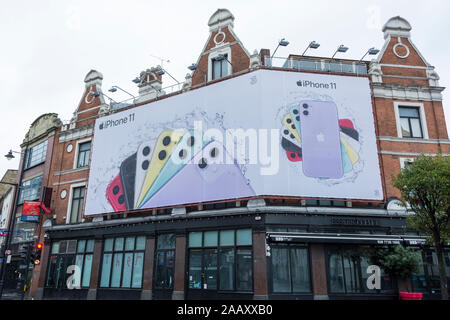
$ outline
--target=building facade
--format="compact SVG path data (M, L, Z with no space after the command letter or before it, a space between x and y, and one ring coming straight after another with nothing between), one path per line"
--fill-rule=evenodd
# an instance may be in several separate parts
M405 227L407 214L398 205L400 194L391 184L391 177L421 153L434 155L440 152L449 156L450 145L442 105L442 90L437 73L411 41L411 25L399 16L390 19L383 28L385 43L377 58L369 62L290 55L277 64L267 48L250 54L234 32L234 17L227 9L218 9L208 21L210 35L180 90L167 94L162 85L163 70L159 67L143 70L138 80L139 96L131 103L107 104L102 91L102 73L92 70L86 75L83 95L70 123L58 126L54 137L51 161L44 164L49 176L41 183L52 189L51 214L42 216L40 237L45 243L40 265L34 268L30 296L37 299L347 299L396 299L400 290L422 291L430 299L438 296L437 268L434 255L425 245L421 236ZM272 196L236 196L230 199L141 208L128 207L129 194L119 190L127 187L125 178L119 183L108 186L110 207L93 215L85 211L97 172L92 171L92 153L102 148L96 125L108 116L121 116L132 110L139 110L201 92L213 91L217 84L225 85L247 77L255 84L257 71L275 75L282 72L298 75L329 75L368 79L377 156L372 159L380 169L382 191L372 200L360 200L347 196L340 197ZM397 280L382 272L382 289L369 289L366 284L369 276L367 272L375 247L400 244L416 248L422 252L423 262L420 273L408 280ZM285 151L292 163L302 156L292 146L295 136ZM134 158L134 173L140 170ZM448 250L445 257L450 269Z
M9 233L11 238L9 248L11 252L10 262L6 265L5 274L5 289L16 290L20 293L32 283L34 266L26 255L22 253L26 247L32 247L38 240L42 232L42 221L36 222L27 221L23 213L24 201L46 201L45 199L51 196L51 189L47 189L49 175L53 152L54 137L57 129L60 125L60 121L55 113L48 113L40 116L32 123L29 130L26 134L21 147L20 156L19 169L15 174L15 179L14 183L19 186L18 198L14 204L14 195L11 195L10 212L10 219L14 219L13 223L7 223L12 227L5 227L11 230Z

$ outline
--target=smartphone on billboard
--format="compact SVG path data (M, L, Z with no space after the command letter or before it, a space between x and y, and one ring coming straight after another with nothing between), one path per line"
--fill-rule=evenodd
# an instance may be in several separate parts
M129 210L134 209L134 195L135 187L136 165L137 153L135 153L126 159L122 163L120 167L120 174L124 191L126 207Z
M145 199L149 199L164 185L180 170L188 163L191 161L194 155L201 151L205 144L201 135L202 134L195 134L194 130L189 130L181 139L177 145L174 149L171 155L152 185L146 195Z
M339 120L337 107L335 103L330 101L317 101L308 100L300 102L300 120L303 162L302 166L305 176L315 178L321 178L338 179L343 176L343 167L340 134Z
M147 171L144 180L137 203L139 208L148 199L147 194L150 188L163 167L172 153L174 149L184 134L186 130L164 130L159 136L155 145L151 160Z
M222 143L218 141L212 141L193 157L191 162L187 164L171 179L142 206L142 208L152 208L165 206L173 204L175 200L177 204L192 203L217 200L231 199L254 196L255 192L247 181L241 170L226 150Z
M106 197L108 201L111 205L115 212L116 211L125 211L126 209L125 197L123 189L123 186L120 174L120 172L109 184L106 189Z
M134 204L134 208L137 208L137 204L138 200L144 180L147 171L149 167L154 147L155 147L156 139L152 139L141 144L138 149L137 152L136 169L135 182L134 201L133 199Z

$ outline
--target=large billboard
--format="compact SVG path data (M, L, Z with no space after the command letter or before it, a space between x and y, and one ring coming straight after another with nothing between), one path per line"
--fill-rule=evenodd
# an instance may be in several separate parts
M145 209L260 196L278 196L343 199L382 200L383 196L376 141L369 80L364 77L341 76L268 70L259 70L235 78L117 113L96 120L85 211L86 215L102 214L127 210Z

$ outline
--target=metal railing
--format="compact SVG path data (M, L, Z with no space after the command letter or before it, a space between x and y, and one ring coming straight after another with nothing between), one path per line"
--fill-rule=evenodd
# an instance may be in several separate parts
M290 58L272 57L265 56L265 66L276 68L282 68L299 70L306 71L317 71L335 73L353 74L360 75L367 75L367 66L365 63L353 62L344 62L336 60L315 59L301 58Z

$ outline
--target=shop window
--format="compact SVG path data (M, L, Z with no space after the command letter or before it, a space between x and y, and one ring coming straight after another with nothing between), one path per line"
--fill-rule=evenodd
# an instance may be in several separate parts
M44 162L45 162L47 149L48 141L49 140L45 140L45 141L31 148L27 149L25 156L24 166L24 170L35 166Z
M372 273L367 273L368 266L375 264L373 260L372 248L364 246L341 246L339 247L331 246L327 248L327 267L329 287L330 293L356 294L367 293L394 293L394 280L381 269L381 290L367 288L367 279Z
M46 288L60 288L67 289L67 282L72 275L76 272L72 283L73 287L89 288L93 258L94 240L65 240L52 243L47 271ZM76 266L75 271L71 273L67 273L69 266Z
M308 251L307 247L289 246L276 246L271 249L272 291L275 293L310 293L311 291L310 269L309 262Z
M101 273L100 287L105 288L142 288L142 282L145 245L145 239L144 235L139 237L125 237L109 238L105 239L104 246Z
M40 194L42 182L42 175L32 179L22 182L19 199L19 204L21 204L25 201L32 201L37 200L40 198Z
M419 268L419 272L413 275L412 280L412 284L414 291L432 294L440 294L440 278L439 273L437 256L434 251L428 250L424 250L422 253L422 259L421 264ZM447 279L447 285L450 294L450 250L446 250L444 253L444 265L446 269Z
M175 253L176 239L175 234L163 234L157 236L156 242L155 267L155 280L154 287L158 289L164 289L173 290L174 276L174 267Z
M188 280L189 289L196 289L249 292L253 290L253 274L252 233L251 229L242 229L238 230L228 230L216 231L194 232L189 233L189 253Z

